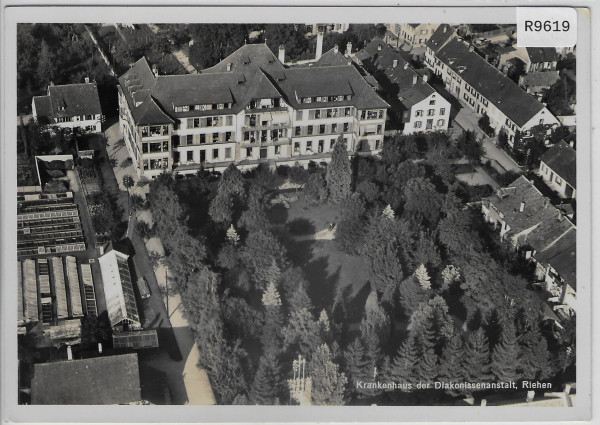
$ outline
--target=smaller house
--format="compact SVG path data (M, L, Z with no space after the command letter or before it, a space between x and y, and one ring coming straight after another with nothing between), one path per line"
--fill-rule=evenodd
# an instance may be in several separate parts
M532 72L527 74L520 77L519 81L519 85L525 89L529 93L538 96L538 98L543 94L543 90L547 89L556 83L559 79L559 71L542 71L540 72Z
M31 390L31 399L33 405L112 405L138 403L142 400L140 382L138 359L137 354L125 354L85 359L61 361L48 363L35 364Z
M576 150L563 141L561 141L544 153L540 158L540 165L538 172L547 186L558 193L561 198L566 199L576 199Z
M507 46L497 50L500 55L498 67L502 72L506 73L514 61L518 59L524 63L524 73L547 71L552 70L556 70L558 59L558 54L555 48L527 47L520 47Z
M507 240L528 259L535 263L538 282L544 285L553 296L552 300L556 303L554 310L563 312L567 316L576 309L576 227L561 210L551 204L549 200L528 180L524 176L520 176L507 187L498 189L495 194L482 199L482 212L486 221L498 231L501 240Z
M34 96L32 102L32 113L34 120L40 124L66 129L97 133L101 132L102 113L96 83L90 83L86 77L86 82L81 84L55 85L51 83L47 90L47 96Z
M387 24L388 29L406 43L410 44L414 48L425 47L425 44L437 29L439 24L412 23L414 24Z

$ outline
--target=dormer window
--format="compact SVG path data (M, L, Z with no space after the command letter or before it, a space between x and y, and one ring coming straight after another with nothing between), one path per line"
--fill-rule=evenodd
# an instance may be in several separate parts
M224 109L224 105L223 103L219 103L218 105L217 103L217 109Z

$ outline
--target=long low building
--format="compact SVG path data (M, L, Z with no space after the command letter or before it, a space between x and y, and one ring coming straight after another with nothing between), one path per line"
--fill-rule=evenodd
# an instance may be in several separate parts
M377 153L382 147L388 104L379 97L354 66L346 64L335 66L285 67L265 44L249 44L243 46L213 67L192 75L161 75L142 57L119 80L120 125L128 151L139 175L155 176L168 169L182 174L195 173L200 167L220 171L233 162L241 168L252 168L263 162L292 165L329 161L333 145L340 136L345 140L350 155L358 152Z
M538 125L558 126L560 122L545 106L534 97L523 90L513 81L475 52L474 48L458 38L452 28L447 25L440 25L427 44L425 64L442 79L449 92L474 112L481 116L485 114L489 117L491 126L496 132L505 131L508 138L508 143L512 148L517 133L526 134L532 128Z

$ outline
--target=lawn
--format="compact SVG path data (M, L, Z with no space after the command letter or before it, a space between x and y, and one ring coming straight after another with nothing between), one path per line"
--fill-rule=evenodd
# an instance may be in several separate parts
M309 283L309 294L317 310L331 306L337 293L341 293L352 308L355 303L358 311L362 312L365 300L368 293L364 288L368 280L368 265L364 258L347 254L339 250L334 240L315 240L309 235L295 236L289 232L289 227L279 224L276 229L288 252L288 256L294 264L302 268ZM310 206L303 199L293 202L287 211L286 224L303 220L309 221L314 227L315 233L328 228L330 223L337 223L340 214L339 206L328 204Z

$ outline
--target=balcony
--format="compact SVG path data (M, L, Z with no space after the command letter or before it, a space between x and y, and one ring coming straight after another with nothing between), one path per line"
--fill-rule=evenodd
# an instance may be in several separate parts
M276 139L269 139L263 140L257 139L241 141L240 146L244 148L249 147L270 146L283 145L291 143L291 138L287 137L280 137Z

